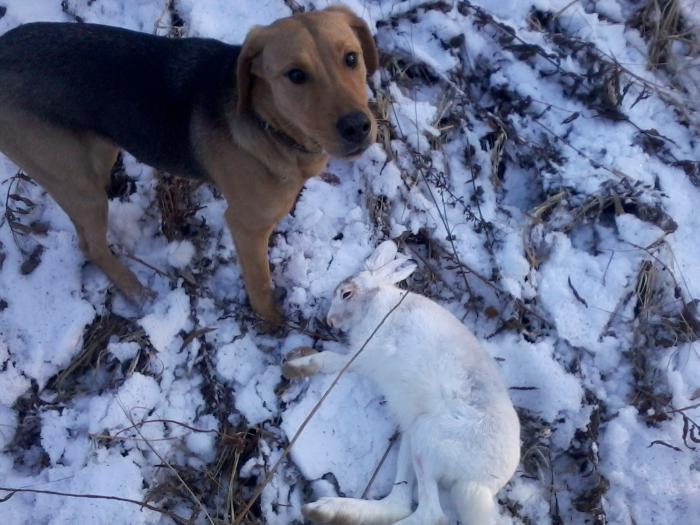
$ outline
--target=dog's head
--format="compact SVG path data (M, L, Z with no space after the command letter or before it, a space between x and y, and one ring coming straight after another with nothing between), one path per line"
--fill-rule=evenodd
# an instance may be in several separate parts
M366 23L347 8L335 6L324 10L300 14L279 20L267 27L255 26L247 36L238 59L237 74L238 99L237 110L240 115L253 109L271 123L296 139L301 135L305 140L319 144L329 155L340 157L351 157L359 154L375 141L377 123L368 107L366 77L374 73L378 66L378 55L371 33Z

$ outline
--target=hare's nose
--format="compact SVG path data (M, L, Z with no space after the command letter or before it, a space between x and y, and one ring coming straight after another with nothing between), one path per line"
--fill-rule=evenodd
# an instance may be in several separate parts
M326 319L327 323L331 328L335 328L339 320L337 315L333 314L329 314Z

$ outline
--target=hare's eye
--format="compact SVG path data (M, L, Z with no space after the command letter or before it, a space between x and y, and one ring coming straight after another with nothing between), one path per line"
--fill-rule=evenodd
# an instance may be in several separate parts
M352 297L353 293L351 290L347 290L342 293L342 298L343 300L347 300Z

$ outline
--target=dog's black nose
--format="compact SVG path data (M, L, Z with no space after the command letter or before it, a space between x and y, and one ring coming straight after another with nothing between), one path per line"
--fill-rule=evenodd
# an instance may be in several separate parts
M354 112L341 117L337 122L336 127L339 133L345 142L351 145L357 145L363 142L367 137L371 129L371 122L368 116L362 112Z

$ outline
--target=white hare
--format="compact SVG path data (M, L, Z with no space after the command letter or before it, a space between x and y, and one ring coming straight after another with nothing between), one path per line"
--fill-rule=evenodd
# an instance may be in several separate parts
M371 378L381 390L402 431L395 483L389 495L376 501L347 498L322 498L303 507L303 514L313 521L326 524L380 525L398 523L402 525L441 525L448 522L439 501L439 487L449 492L462 525L488 525L496 520L495 495L512 476L519 462L520 450L519 421L494 360L483 350L472 333L448 311L426 297L399 289L394 284L406 278L416 267L403 255L397 255L396 245L390 240L380 245L367 261L364 270L341 283L337 288L327 318L329 325L348 331L351 349L348 355L326 351L288 360L283 369L287 377L298 377L319 373L336 373L341 370L389 312L398 304L349 369ZM414 485L417 489L417 508L412 510Z

